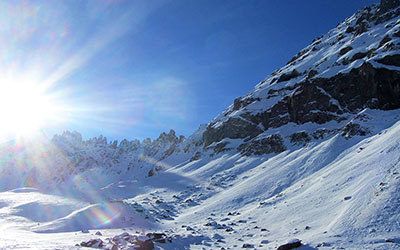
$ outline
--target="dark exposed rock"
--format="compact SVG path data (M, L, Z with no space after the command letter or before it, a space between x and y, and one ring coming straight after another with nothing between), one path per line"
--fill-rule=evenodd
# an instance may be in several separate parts
M257 155L273 153L278 153L282 152L286 150L285 146L284 146L282 137L279 135L275 134L265 138L257 140L253 140L247 143L240 145L238 149L244 155L250 155L254 154Z
M351 138L355 136L364 136L368 134L369 132L369 130L356 123L349 122L342 130L342 136L344 136L346 138Z
M350 33L354 32L354 27L350 26L346 29L345 33L346 31L346 33Z
M298 86L291 95L288 95L269 109L252 117L247 118L252 119L253 123L261 123L266 128L276 128L291 122L300 124L308 122L313 122L321 124L338 118L338 115L342 113L341 109L337 105L327 93L322 88L311 83L307 82L296 85Z
M168 236L164 233L147 233L146 236L149 237L149 238L155 240L153 239L157 240L162 238L166 238Z
M385 242L389 243L393 243L400 244L400 237L395 237L391 238L387 238L386 237Z
M381 0L379 7L380 9L380 13L386 12L390 10L394 9L400 6L400 1L398 0Z
M357 52L359 53L355 53L350 60L351 60L351 62L355 61L356 60L362 59L368 55L368 52Z
M396 44L392 42L390 42L386 43L382 48L382 51L387 52L385 51L389 51L398 50L400 47L399 44ZM399 14L400 16L400 13Z
M278 78L277 83L281 82L288 81L301 75L300 74L297 70L294 69L294 70L289 73L283 74Z
M312 137L315 139L321 139L325 138L325 134L326 135L335 131L329 130L322 128L323 129L318 129L312 133Z
M375 23L377 24L385 22L396 16L399 16L400 12L400 8L396 8L399 7L399 0L382 0L381 3L380 7L374 18L375 19Z
M368 22L364 20L365 21L363 21L356 25L354 29L354 33L355 35L359 35L362 34L368 30Z
M293 122L299 124L310 122L321 124L334 120L341 120L341 115L345 112L356 112L366 107L384 109L384 110L400 108L400 72L390 70L383 68L375 68L369 63L364 63L361 67L352 69L350 72L344 74L340 73L334 77L328 78L317 78L296 84L294 90L293 87L285 89L282 93L286 95L274 105L265 111L257 114L242 114L245 119L235 118L230 118L219 126L215 128L210 124L206 130L203 136L206 147L212 143L220 141L225 138L244 138L251 139L263 132L263 128L265 129L279 127L288 123ZM262 124L262 128L258 125Z
M331 245L332 244L325 242L323 242L316 245L317 248L324 247L330 247Z
M195 161L200 159L201 157L201 153L200 152L196 152L192 157L190 160L191 161Z
M254 98L249 97L245 98L237 98L234 100L233 107L234 112L235 110L239 110L241 108L245 107L250 104L257 100L261 100L258 98Z
M257 123L261 123L265 128L274 128L279 127L290 122L290 118L288 114L288 103L287 98L283 98L283 99L269 109L262 113L260 113L254 117L253 116L253 121Z
M244 243L242 246L242 248L254 248L254 244Z
M153 169L152 169L148 171L148 177L151 177L155 175L156 173L157 172Z
M219 153L229 150L226 147L228 143L226 142L219 142L221 143L217 143L213 148L213 149L215 153Z
M159 243L164 243L171 242L171 239L164 233L148 233L145 235L153 241Z
M351 199L353 197L349 196L345 196L347 197L344 197L345 202L346 201Z
M351 46L347 46L343 48L339 51L339 55L343 55L352 50L353 48Z
M303 50L301 51L293 57L291 58L287 64L291 64L292 63L304 55L309 51L307 50Z
M307 79L312 78L318 74L318 71L314 70L310 70L307 75Z
M240 138L253 137L261 133L262 131L258 126L251 122L242 119L236 118L231 118L225 122L219 127L215 128L211 125L209 125L203 135L204 142L205 146L207 146L214 142L220 141L225 138L229 138L234 139Z
M344 74L340 74L328 79L315 79L314 83L321 86L324 86L324 90L330 94L334 98L339 101L340 105L350 111L353 112L366 107L370 100L375 98L377 101L377 108L386 110L398 108L400 107L400 72L390 70L382 68L374 68L370 63L364 63L361 67L353 69L348 73Z
M297 88L293 94L288 98L288 112L290 116L290 121L300 124L308 122L312 122L320 124L336 119L341 112L340 108L332 101L332 97L324 90L320 87L306 82Z
M371 12L371 7L365 7L362 11L358 12L358 18L354 26L348 26L345 33L353 33L356 35L360 35L368 30L368 24L374 21L376 25L377 24L387 21L394 17L399 15L400 11L399 9L395 9L399 6L399 0L382 0L377 12Z
M290 140L293 144L300 145L304 145L311 141L311 137L309 136L307 132L303 131L295 133L294 132L291 136L290 134Z
M278 247L277 250L289 250L297 248L302 246L302 244L300 240L296 239L294 239L289 242Z
M340 41L346 36L342 33L340 33L337 37L337 41Z
M375 54L375 53L374 49L373 49L366 52L360 52L356 53L349 59L350 58L346 58L341 62L345 65L347 65L357 60L367 58L367 57L369 58Z
M153 241L149 239L143 240L137 239L136 243L137 247L134 249L141 250L152 250L154 249L154 245Z
M270 98L271 97L279 95L284 95L284 94L289 92L293 90L294 89L296 88L293 86L288 86L286 87L281 88L277 89L274 89L272 88L268 90L268 94Z
M391 65L395 66L400 67L400 55L396 54L397 55L389 55L384 57L384 58L377 60L380 64L381 63L387 65Z
M386 35L380 42L379 47L381 47L387 43L387 42L391 41L391 38L390 37Z

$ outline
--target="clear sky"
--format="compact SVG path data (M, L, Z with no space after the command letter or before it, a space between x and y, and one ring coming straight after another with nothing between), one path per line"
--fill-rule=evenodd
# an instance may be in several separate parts
M322 35L359 9L376 2L371 0L219 0L127 1L50 1L0 1L0 53L0 72L26 76L45 85L47 93L56 93L58 103L66 108L59 112L63 122L49 122L44 129L49 134L67 129L80 131L86 138L102 134L111 139L155 137L173 127L179 134L190 135L200 124L208 122L230 104L234 98L246 94L261 80L277 68L282 66L295 54L318 36Z

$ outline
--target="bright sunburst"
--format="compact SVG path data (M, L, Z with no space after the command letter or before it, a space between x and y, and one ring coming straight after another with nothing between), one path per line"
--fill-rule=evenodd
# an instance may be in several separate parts
M0 133L2 136L9 135L25 136L30 135L44 127L50 125L56 120L57 113L61 110L56 104L53 97L44 90L39 83L33 82L16 77L12 77L7 79L3 79L0 83Z
M37 134L35 132L42 131L47 135L60 133L62 129L99 130L107 129L119 131L122 124L127 127L142 118L142 111L146 107L144 103L148 103L147 93L151 93L161 110L165 112L165 100L158 97L166 98L163 89L156 91L142 91L132 83L137 80L125 79L125 88L115 88L112 81L108 80L104 71L96 70L94 58L103 50L108 50L112 44L129 32L136 33L136 27L154 10L162 4L144 4L139 2L122 6L115 1L101 1L97 2L83 1L76 5L63 1L0 1L0 142L18 137L24 137ZM77 17L74 13L83 9ZM97 129L97 124L101 124L101 129ZM173 102L179 98L170 98ZM118 64L109 61L110 65ZM151 108L157 106L152 103ZM134 91L136 95L129 94Z

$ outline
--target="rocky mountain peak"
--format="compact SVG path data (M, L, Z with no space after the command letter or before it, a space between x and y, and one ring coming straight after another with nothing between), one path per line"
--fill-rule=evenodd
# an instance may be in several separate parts
M327 123L336 123L339 131L342 123L366 108L387 110L400 108L400 24L398 20L400 14L399 1L395 0L382 1L379 6L371 6L359 11L323 36L318 38L292 58L285 66L277 70L256 86L255 90L242 97L236 99L224 112L209 123L203 135L205 147L217 147L221 152L221 141L226 149L229 143L241 143L240 149L246 148L250 145L257 145L257 147L272 148L283 150L284 141L289 141L297 131L285 138L278 139L274 133L280 128L296 125L300 129L305 124L316 124L320 127ZM246 150L246 154L250 152L259 152L256 150Z

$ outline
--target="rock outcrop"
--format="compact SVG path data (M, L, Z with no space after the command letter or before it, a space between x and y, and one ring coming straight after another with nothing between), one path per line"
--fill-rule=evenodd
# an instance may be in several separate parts
M238 147L239 151L244 155L253 155L251 154L257 155L273 153L280 153L286 150L285 146L284 146L282 137L278 134L274 134L274 135L269 136L266 138L260 139L256 139L249 142L243 144Z

